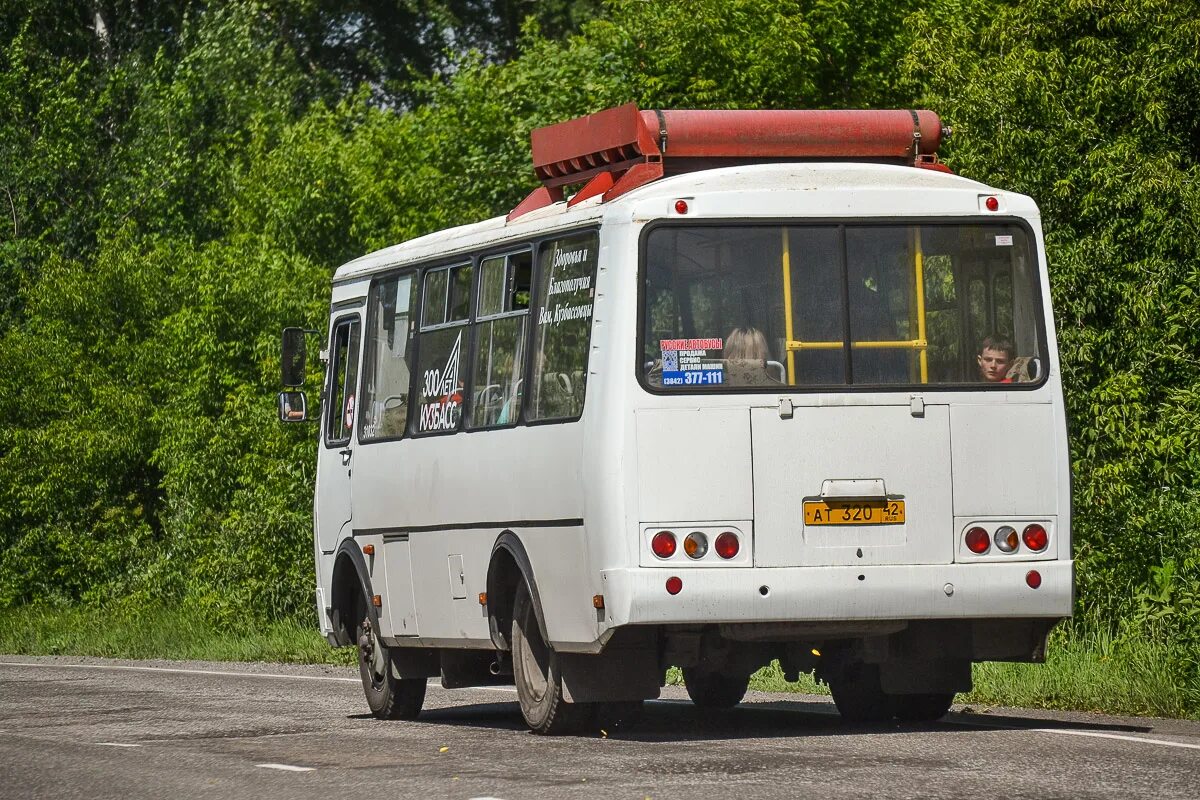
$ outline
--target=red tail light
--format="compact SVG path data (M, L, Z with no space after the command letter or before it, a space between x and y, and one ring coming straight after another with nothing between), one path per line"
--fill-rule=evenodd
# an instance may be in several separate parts
M969 529L966 534L965 539L965 543L970 551L977 554L982 554L987 552L990 546L990 538L987 532L984 528L976 526Z
M668 531L660 531L653 536L651 546L652 550L657 557L665 559L671 557L676 552L677 546L676 538L672 532Z
M1025 544L1030 550L1037 552L1045 550L1048 544L1048 536L1046 530L1042 525L1034 523L1026 526L1023 532L1022 537Z
M717 554L724 559L732 559L737 555L740 549L740 543L736 534L728 531L722 533L716 538L714 548Z

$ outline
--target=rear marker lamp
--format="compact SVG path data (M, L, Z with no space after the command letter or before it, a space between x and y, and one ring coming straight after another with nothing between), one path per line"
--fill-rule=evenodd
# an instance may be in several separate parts
M676 539L673 533L669 531L660 531L653 536L651 543L651 548L656 557L664 559L669 558L675 554L677 547Z
M1026 573L1025 579L1028 586L1033 589L1038 589L1042 583L1042 577L1037 570L1031 570Z
M983 554L987 552L990 547L990 538L986 530L981 527L976 526L969 529L966 534L965 538L965 542L969 550L976 554Z
M672 595L678 595L682 589L682 581L679 577L673 576L668 578L665 585L667 592Z
M740 543L736 534L732 532L726 531L717 536L715 543L715 552L722 558L728 560L737 556L740 549Z
M1046 549L1048 542L1048 536L1046 530L1042 525L1034 523L1026 526L1023 532L1022 537L1026 547L1035 552L1040 552Z
M988 196L985 201L986 210L994 212L999 210L999 201L997 197L993 196Z
M1019 538L1017 533L1013 527L1007 525L1003 525L997 529L994 535L994 541L999 550L1005 553L1009 553L1013 552L1017 549L1019 542Z
M701 558L708 552L708 542L707 537L701 532L697 531L691 533L685 538L683 547L685 552L690 558L697 559Z
M689 209L688 204L685 200L680 199L675 202L674 206L675 212L681 215L687 214Z

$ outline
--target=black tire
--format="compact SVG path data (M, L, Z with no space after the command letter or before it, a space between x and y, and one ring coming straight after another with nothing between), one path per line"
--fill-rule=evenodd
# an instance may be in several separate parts
M590 722L594 708L589 704L574 704L566 701L562 686L558 656L542 637L529 590L523 581L518 587L513 610L512 645L513 675L522 715L530 729L535 733L545 735L559 735L577 732Z
M389 650L380 641L368 616L364 613L357 627L357 644L359 656L360 675L368 705L373 715L379 719L414 719L419 715L424 701L427 683L425 678L401 678L396 675Z
M893 715L892 698L883 692L880 683L879 669L877 665L859 664L852 664L838 677L829 681L830 689L836 706L843 720L850 723L865 723L889 720Z
M748 687L749 675L742 676L703 670L696 667L684 667L682 671L685 687L690 698L697 707L708 709L726 709L734 707L743 699Z
M892 710L899 720L909 722L931 722L942 718L949 710L955 695L951 693L927 693L921 694L891 695Z

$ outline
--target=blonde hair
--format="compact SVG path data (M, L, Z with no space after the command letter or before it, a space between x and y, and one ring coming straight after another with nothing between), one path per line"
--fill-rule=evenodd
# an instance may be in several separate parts
M766 338L761 331L753 327L740 327L732 330L726 338L723 354L725 359L738 359L764 361L768 359L770 354Z

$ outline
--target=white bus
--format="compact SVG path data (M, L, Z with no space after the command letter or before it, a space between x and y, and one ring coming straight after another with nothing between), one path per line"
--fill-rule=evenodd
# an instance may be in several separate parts
M447 687L514 682L523 716L534 732L559 733L633 718L677 665L697 706L728 707L742 700L751 673L777 659L790 680L807 671L828 683L842 717L856 721L937 719L970 684L973 661L1042 661L1048 631L1073 610L1067 431L1039 212L1031 199L950 174L933 155L945 132L932 112L641 112L631 105L534 131L534 165L543 185L509 215L428 235L345 263L332 280L313 523L319 629L333 646L357 645L367 703L378 717L411 718L419 714L431 676ZM285 330L281 420L305 420L303 331Z

